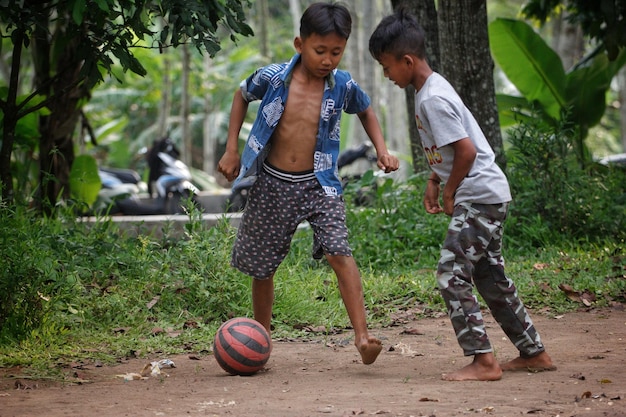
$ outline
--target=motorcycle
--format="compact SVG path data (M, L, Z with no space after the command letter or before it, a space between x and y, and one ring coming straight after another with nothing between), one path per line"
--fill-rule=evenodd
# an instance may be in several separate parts
M94 212L99 213L120 214L120 210L115 201L131 198L147 191L147 185L136 171L129 169L124 169L104 167L99 167L98 172L102 186L98 194L98 198L94 206Z
M359 161L366 161L369 166L376 163L377 159L376 155L372 150L372 145L368 143L364 143L360 145L343 151L338 155L337 166L339 171L352 165ZM227 202L227 212L233 212L242 211L245 207L249 191L256 178L254 177L246 177L237 183L233 188L230 196ZM341 176L342 183L342 187L345 188L347 184L360 178L360 174L347 174Z
M152 148L148 151L146 156L149 169L149 177L147 187L149 199L140 198L140 193L131 193L126 198L114 199L111 208L111 214L137 215L180 214L186 213L189 203L198 210L204 211L202 205L196 198L200 190L192 182L192 175L187 165L179 159L180 152L168 136L152 144Z

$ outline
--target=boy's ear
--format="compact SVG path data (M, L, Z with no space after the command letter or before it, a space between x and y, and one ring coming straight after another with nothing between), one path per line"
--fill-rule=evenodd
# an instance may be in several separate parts
M294 46L295 50L299 53L301 53L302 45L302 39L300 36L296 36L294 40Z
M416 63L415 61L415 57L411 55L407 54L402 57L402 59L407 66L408 67L414 67Z

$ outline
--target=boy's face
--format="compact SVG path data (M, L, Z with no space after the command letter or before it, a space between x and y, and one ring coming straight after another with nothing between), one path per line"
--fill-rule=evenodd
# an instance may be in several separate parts
M393 54L384 53L379 57L378 61L383 70L384 76L401 88L405 88L412 82L413 68L413 61L410 57L406 55L398 59Z
M329 75L329 73L337 67L343 55L348 40L333 33L325 35L312 34L304 39L297 37L294 41L294 45L297 52L301 54L301 61L306 70L312 75L316 77L323 78Z

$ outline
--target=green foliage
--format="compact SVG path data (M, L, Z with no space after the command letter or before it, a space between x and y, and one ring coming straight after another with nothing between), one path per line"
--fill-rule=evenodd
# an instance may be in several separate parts
M102 184L98 172L98 167L94 157L87 155L78 155L73 162L70 173L70 183L72 196L79 202L86 205L87 208L90 208L96 200Z
M351 245L358 258L366 262L365 266L372 269L391 272L402 271L420 264L424 267L431 267L438 257L439 249L445 234L448 222L446 216L434 216L426 213L421 203L426 180L425 175L414 175L401 184L395 184L389 179L379 183L372 171L368 171L362 178L346 187L346 203L355 207L347 212L347 223L351 234L359 238L351 238Z
M510 131L511 148L508 153L508 174L514 198L511 214L515 227L508 231L521 245L542 246L570 240L598 242L613 235L618 241L626 239L626 174L623 170L612 169L597 165L584 169L578 164L569 130L548 129L541 125L522 124Z
M494 57L508 78L523 95L523 97L497 96L502 126L509 126L522 122L538 119L553 128L560 125L578 131L578 137L575 145L577 158L580 164L585 165L590 162L591 157L584 142L590 127L598 124L606 110L606 93L609 89L611 81L626 61L626 48L610 62L606 54L594 54L579 63L566 74L559 57L527 23L510 19L496 19L489 26L490 45Z
M626 0L599 0L595 1L581 0L529 0L522 9L523 15L529 18L534 18L542 24L546 22L552 14L559 14L564 8L568 13L568 20L573 24L579 24L585 34L597 42L607 51L609 59L614 60L620 51L626 44Z
M2 138L3 142L1 159L8 162L14 149L13 135L23 125L18 125L23 118L45 104L51 109L50 120L37 126L57 126L55 119L59 119L64 131L30 136L30 141L41 135L43 155L39 155L44 171L43 176L56 177L60 188L67 192L70 187L66 180L69 168L64 161L71 161L73 154L64 147L61 152L65 158L58 158L48 169L46 149L55 149L65 134L69 141L80 107L87 101L94 86L103 81L105 74L119 77L118 66L123 73L129 71L140 76L146 76L147 70L135 53L143 49L162 50L167 47L188 44L194 45L198 51L206 51L212 57L220 50L222 37L252 36L252 30L245 22L244 7L252 4L247 0L231 0L215 2L202 2L186 0L172 0L156 2L121 0L73 0L46 2L4 2L0 10L0 36L11 39L13 53L7 94L0 98L0 107L6 116ZM21 72L22 50L32 50L34 65L35 90L27 93L25 103L17 99L20 79L26 78ZM23 194L24 190L17 187L18 193L13 192L12 174L6 164L0 167L3 197L13 200L15 194ZM59 190L43 185L44 191L36 196L54 206ZM31 45L31 38L35 38L39 41ZM46 97L43 103L38 97Z
M98 146L86 148L88 152L94 155L106 166L143 170L140 150L151 146L153 141L164 134L158 130L158 113L163 94L171 94L172 114L180 114L180 88L164 85L160 74L167 70L172 80L180 79L182 68L177 51L167 50L158 55L149 50L137 50L135 54L153 77L140 77L132 73L117 75L124 81L122 86L114 79L108 79L94 89L92 98L84 109L98 137ZM191 140L195 149L202 149L204 137L202 125L208 117L211 128L211 136L218 143L214 152L217 156L223 152L232 97L239 81L265 62L254 45L247 42L236 48L226 48L207 64L201 54L191 51L192 84L190 89L194 94L190 110ZM182 147L181 118L172 116L166 123L172 140ZM108 130L112 120L124 121L120 129ZM196 158L189 163L196 167L201 167L201 161ZM247 126L243 127L242 136L244 136Z
M181 353L185 351L208 352L216 328L229 317L252 315L249 278L230 267L230 255L236 231L226 218L209 229L202 222L199 213L192 211L182 232L166 222L156 235L139 234L141 225L126 233L115 223L104 218L94 223L82 223L69 215L43 219L24 209L14 211L0 207L0 314L0 366L23 365L36 375L62 373L60 364L78 360L108 362L120 357ZM390 325L395 313L426 315L445 310L436 286L435 268L449 219L446 215L426 215L421 202L427 176L417 174L405 183L394 183L369 173L347 187L347 217L353 254L360 267L369 322L373 326ZM594 305L605 306L614 301L626 302L626 281L623 275L626 258L623 233L613 240L607 231L616 218L601 216L593 220L596 227L605 228L593 239L571 239L580 229L545 227L542 217L527 219L521 210L533 194L529 192L519 206L515 205L505 234L507 269L527 304L556 314L579 306L558 288L564 282L576 290L595 294ZM350 325L332 270L326 261L312 260L312 230L305 225L296 232L291 250L275 277L276 297L273 324L275 337L311 336L306 329L323 327L327 333L344 331ZM596 196L580 194L585 204L597 205ZM536 194L544 191L535 183ZM546 239L533 240L543 233Z
M489 25L490 47L495 59L509 79L519 90L530 103L538 102L549 117L556 120L560 118L561 109L566 106L565 93L565 72L560 58L531 27L524 22L511 19L496 19Z

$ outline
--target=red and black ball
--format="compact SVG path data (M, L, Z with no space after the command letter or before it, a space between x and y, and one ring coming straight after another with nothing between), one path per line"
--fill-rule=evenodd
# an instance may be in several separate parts
M243 317L237 317L229 320L222 324L217 331L214 339L213 348L215 358L220 367L227 372L233 375L240 375L245 376L252 375L262 369L268 361L271 351L271 339L265 328L258 322L252 319Z

